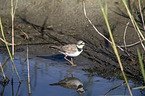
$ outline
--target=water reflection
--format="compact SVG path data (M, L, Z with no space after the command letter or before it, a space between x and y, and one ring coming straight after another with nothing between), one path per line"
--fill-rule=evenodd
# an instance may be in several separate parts
M107 96L112 91L118 88L126 83L125 82L122 83L121 84L109 90L104 96ZM127 89L126 87L125 89ZM127 92L125 91L125 92ZM126 86L127 87L127 86Z
M27 94L29 93L28 88L27 75L26 58L18 57L15 58L15 63L17 67L19 73L22 79L21 85L18 81L17 75L15 74L14 73L14 78L15 82L13 84L9 82L6 86L0 85L0 96L30 96L28 95L37 96L41 96L42 94L46 96L79 96L79 94L82 94L86 96L93 96L104 95L105 93L108 95L128 94L128 91L125 92L127 93L123 93L126 88L126 86L118 86L122 80L118 80L110 81L112 80L107 80L101 77L95 75L95 76L90 73L83 71L82 71L81 67L77 66L78 67L72 67L63 63L63 62L56 63L48 59L38 58L39 57L31 58L30 61L30 68L31 84L32 94ZM2 64L5 64L4 68L5 75L9 78L11 78L11 61L6 59L8 59L8 57L1 56L0 61L3 61ZM139 96L135 94L141 94L139 91L133 90L135 95ZM7 64L4 63L7 61L7 63ZM0 78L2 78L1 74Z
M11 92L12 95L10 96L18 96L19 91L20 89L21 83L19 83L16 93L16 95L14 95L14 90L15 92L14 88L15 90L13 83L11 83L11 88L12 92L11 90L12 94ZM4 89L8 86L9 82L6 83L8 84L3 84L5 85L1 84L2 86L1 85L2 89L0 92L0 96L4 96L4 92L8 90L6 90Z
M50 84L52 86L61 86L65 88L76 90L78 94L82 94L85 93L86 90L83 88L83 84L78 78L74 77L73 76L71 73L72 77L66 77L65 75L65 79L61 80L60 81L56 83Z
M45 59L49 59L55 61L62 62L66 62L65 58L64 60L64 55L62 54L55 54L57 55L45 56L37 56L37 57ZM66 57L69 59L70 59L70 57Z
M0 92L0 96L3 96L6 85L5 84L2 88L2 90Z

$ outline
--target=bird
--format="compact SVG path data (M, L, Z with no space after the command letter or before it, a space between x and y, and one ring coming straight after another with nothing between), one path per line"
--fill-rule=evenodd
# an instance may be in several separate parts
M64 59L68 61L73 65L71 66L76 66L73 62L73 61L72 57L76 57L80 55L83 51L83 48L85 44L82 40L80 40L76 43L78 44L70 44L62 46L49 46L52 48L56 49L61 53L65 55L64 58ZM67 59L67 56L71 57L71 60Z
M61 86L65 88L76 90L78 93L78 94L82 94L86 91L83 87L83 84L78 78L74 77L70 77L66 78L62 80L57 83L50 84L48 85L55 86Z

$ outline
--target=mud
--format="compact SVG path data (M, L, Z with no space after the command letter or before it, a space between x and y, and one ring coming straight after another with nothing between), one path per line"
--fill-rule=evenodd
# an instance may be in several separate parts
M83 40L86 44L83 53L79 56L75 58L75 62L77 65L82 67L82 70L90 72L92 75L96 75L96 73L101 76L108 78L122 78L122 75L120 73L120 68L115 55L112 49L111 44L99 35L93 28L89 23L85 17L83 11L83 7L82 0L66 0L68 1L60 0L42 0L44 1L38 0L35 1L29 0L25 1L19 1L18 6L16 13L15 20L15 56L26 56L26 51L27 43L29 46L29 53L31 57L35 56L48 59L54 59L56 56L56 60L63 60L63 56L59 56L59 53L55 50L48 47L54 45L63 45L71 43L75 43L79 40ZM130 23L127 29L126 39L126 43L129 44L139 41L138 37L132 25L124 7L121 1L122 0L118 0L110 2L105 0L108 5L108 18L110 25L116 44L120 45L124 45L123 37L125 28L128 21ZM127 48L127 52L131 55L129 56L124 52L119 49L118 50L127 76L135 81L139 81L142 82L142 78L138 61L137 52L136 54L137 47L142 49L140 44ZM108 31L105 24L103 16L99 7L99 1L90 0L86 0L86 7L87 15L99 31L103 34L109 39L110 39ZM2 0L0 3L0 14L2 21L7 42L11 42L11 28L10 5L10 0ZM139 18L139 14L135 14L139 12L137 2L134 0L127 0L129 7L133 14L140 28L143 33L145 32L143 29L141 19ZM1 53L8 53L3 42L0 42L1 48ZM2 6L3 3L6 3L6 5ZM102 4L105 4L104 0Z

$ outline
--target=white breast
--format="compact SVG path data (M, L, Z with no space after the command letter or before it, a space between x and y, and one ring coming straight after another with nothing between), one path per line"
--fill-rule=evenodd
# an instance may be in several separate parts
M74 53L66 53L59 51L61 53L67 56L74 57L75 57L81 54L83 50L83 48L81 51L77 51Z

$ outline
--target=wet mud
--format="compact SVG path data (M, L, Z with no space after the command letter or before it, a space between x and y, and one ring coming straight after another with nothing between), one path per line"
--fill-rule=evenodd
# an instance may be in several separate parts
M29 55L32 57L38 57L44 59L48 59L53 60L59 62L66 62L61 54L56 50L49 48L49 46L56 45L63 45L72 43L76 43L79 40L83 40L86 44L83 53L79 56L73 59L75 63L79 67L84 71L88 72L93 75L101 76L108 79L115 78L123 79L117 59L113 51L111 44L98 34L89 23L85 17L83 11L83 5L81 0L73 0L63 1L65 0L31 1L31 0L27 2L21 1L18 3L18 7L16 12L15 21L15 56L26 56L26 45L29 44ZM124 7L121 1L117 0L112 2L107 1L108 7L108 17L110 25L116 44L120 45L124 45L123 37L125 28L128 21L130 23L127 29L126 39L126 43L129 44L139 41L138 37L132 25ZM137 52L136 53L137 48L142 49L140 44L128 47L126 51L130 54L130 56L123 51L118 48L119 53L124 67L124 70L128 78L136 82L142 82L143 80L141 73L140 67L139 66ZM99 7L98 1L90 0L86 0L86 8L87 14L90 19L99 31L103 34L109 39L110 39L108 31L105 24L103 16ZM10 11L10 7L7 7L7 10L1 7L0 11L0 16L1 16L5 34L7 42L11 42L11 24ZM145 32L142 27L142 23L140 19L138 14L135 14L139 11L137 8L137 2L134 0L131 2L128 0L128 4L132 12L133 13L140 28L143 33ZM3 42L0 42L0 48L2 54L7 54L7 51ZM126 48L122 47L124 50ZM3 2L6 0L2 0ZM102 3L105 4L105 2Z

